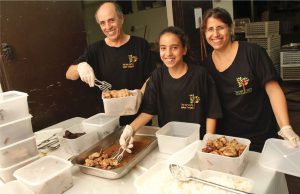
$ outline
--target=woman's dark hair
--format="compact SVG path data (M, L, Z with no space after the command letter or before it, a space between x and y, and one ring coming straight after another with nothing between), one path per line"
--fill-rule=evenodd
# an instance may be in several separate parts
M192 61L194 61L193 60L190 53L190 48L189 41L188 37L183 30L179 28L174 26L170 26L161 31L161 32L158 37L157 43L158 49L159 47L159 41L162 35L166 34L167 33L171 33L175 35L180 39L182 46L187 48L187 52L185 56L183 58L184 61L188 63Z
M230 15L226 10L222 8L216 7L217 8L213 8L206 11L203 18L202 26L202 30L205 31L207 26L207 20L211 17L221 20L222 22L226 24L230 27L232 26L232 19Z

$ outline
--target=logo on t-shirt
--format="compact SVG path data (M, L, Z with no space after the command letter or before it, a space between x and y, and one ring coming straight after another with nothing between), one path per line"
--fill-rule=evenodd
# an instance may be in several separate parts
M187 109L191 110L195 109L196 103L197 105L200 101L200 97L198 96L193 95L195 94L190 94L189 97L189 103L182 103L181 105L181 109Z
M249 81L249 78L245 77L240 77L236 78L237 83L239 88L242 88L242 90L239 90L235 91L235 95L242 95L247 94L252 92L252 88L246 88L246 87L249 83L250 79Z
M123 69L132 68L134 68L136 61L137 63L138 57L133 55L128 55L129 61L129 63L127 63L123 64Z

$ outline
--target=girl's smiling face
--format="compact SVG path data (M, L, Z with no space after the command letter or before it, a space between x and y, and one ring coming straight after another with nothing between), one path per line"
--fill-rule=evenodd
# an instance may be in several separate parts
M160 36L159 42L160 56L161 59L168 68L172 68L177 67L180 65L184 65L183 56L186 55L187 51L187 47L182 45L182 43L179 37L172 33L168 32Z

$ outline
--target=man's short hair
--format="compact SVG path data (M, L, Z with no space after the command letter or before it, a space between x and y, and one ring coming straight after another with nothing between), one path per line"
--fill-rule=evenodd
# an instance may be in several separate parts
M102 2L99 6L95 14L95 18L98 24L99 22L97 16L98 11L102 6L103 4L107 3L111 3L115 6L115 10L118 16L121 17L124 15L121 6L116 3L112 1L105 1L107 2Z

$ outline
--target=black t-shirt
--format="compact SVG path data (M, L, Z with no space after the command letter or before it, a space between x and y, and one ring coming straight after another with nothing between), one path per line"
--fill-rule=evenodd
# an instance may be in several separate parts
M276 132L277 126L275 117L267 94L264 87L267 82L271 80L277 80L278 78L272 62L264 49L257 45L245 42L239 42L237 54L232 64L224 72L219 72L215 67L211 55L206 59L205 63L209 71L215 80L222 106L223 116L218 122L218 126L217 133L234 136L247 138L251 140L252 150L262 151L261 150L266 139L272 137L276 137Z
M108 83L112 84L112 88L117 90L126 88L130 90L141 88L144 83L151 73L155 67L155 63L152 56L153 54L150 50L149 45L147 41L139 37L131 36L128 42L123 45L119 47L111 47L106 44L104 40L101 40L89 46L85 53L76 60L75 64L82 62L86 62L91 65L94 71L95 75L99 80L108 82ZM120 124L123 125L130 123L136 116L129 116L125 117L121 117ZM96 88L99 96L99 100L101 104L101 111L103 111L103 103L101 99L101 93L100 89Z
M160 127L171 121L189 122L194 123L199 123L204 130L205 126L205 120L207 117L212 118L219 118L222 116L220 104L213 79L207 73L206 69L200 66L189 65L187 73L178 79L172 78L168 70L165 66L156 69L152 74L147 84L143 101L143 112L153 115L158 115L158 122ZM206 131L201 131L202 136Z

